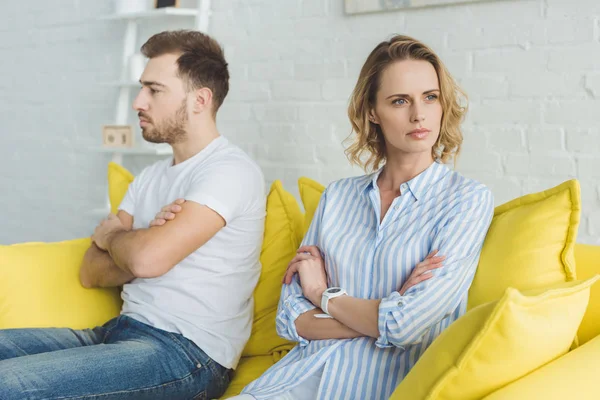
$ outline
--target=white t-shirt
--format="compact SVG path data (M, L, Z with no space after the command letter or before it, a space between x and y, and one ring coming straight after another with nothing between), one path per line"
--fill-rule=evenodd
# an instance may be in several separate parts
M133 229L146 228L161 208L180 198L207 206L221 215L226 222L226 226L207 242L162 276L148 279L137 278L124 286L122 292L123 303L122 313L159 329L179 333L192 341L214 360L226 368L235 368L251 332L253 312L253 292L260 274L259 258L263 236L266 201L264 177L259 167L239 148L221 136L212 141L206 148L184 162L174 165L172 159L160 161L146 168L135 178L119 208L134 217Z

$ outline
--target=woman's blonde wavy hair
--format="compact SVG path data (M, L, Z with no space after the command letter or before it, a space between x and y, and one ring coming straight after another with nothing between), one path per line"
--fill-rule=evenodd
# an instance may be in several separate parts
M386 159L386 145L380 126L369 121L369 112L375 108L376 96L380 83L382 72L394 62L406 60L423 60L432 64L436 71L440 87L440 100L443 112L439 137L432 148L432 155L434 159L445 163L451 158L455 160L459 153L463 139L460 124L467 110L467 96L457 84L440 59L428 46L408 36L398 35L387 41L382 42L371 52L362 68L356 85L353 91L348 109L348 114L352 127L352 132L349 138L352 142L345 151L350 162L360 166L366 171L377 170Z

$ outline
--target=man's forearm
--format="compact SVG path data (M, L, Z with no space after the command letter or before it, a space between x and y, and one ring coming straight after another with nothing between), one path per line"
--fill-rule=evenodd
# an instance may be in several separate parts
M130 274L136 277L136 268L143 264L141 258L148 249L147 248L149 241L149 229L138 229L134 230L124 230L115 232L111 234L107 246L107 252L121 270Z
M319 309L314 309L300 315L295 322L297 331L300 336L308 340L341 339L348 339L366 336L346 326L337 320L329 318L317 318L313 316L316 314L324 313Z
M80 280L83 286L87 288L104 287L117 287L129 282L134 278L134 276L118 267L109 254L99 248L92 242L91 246L85 254L80 270Z

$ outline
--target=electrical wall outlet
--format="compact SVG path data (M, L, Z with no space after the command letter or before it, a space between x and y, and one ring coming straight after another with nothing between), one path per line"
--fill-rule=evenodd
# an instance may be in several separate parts
M103 146L108 147L133 147L133 131L131 125L107 125L103 127Z

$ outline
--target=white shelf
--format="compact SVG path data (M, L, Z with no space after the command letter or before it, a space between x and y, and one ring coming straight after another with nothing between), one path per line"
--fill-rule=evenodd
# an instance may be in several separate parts
M143 147L120 148L118 147L113 148L111 147L104 147L100 146L96 148L90 148L91 151L96 152L114 154L143 155L155 155L159 156L172 155L172 148L170 147L161 148Z
M108 15L99 17L100 20L129 20L151 18L168 16L183 17L195 17L199 14L197 9L181 8L167 7L165 8L156 9L140 12Z

